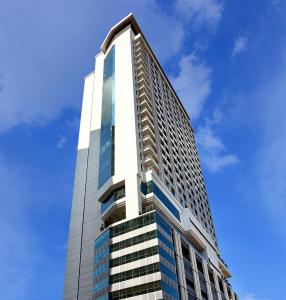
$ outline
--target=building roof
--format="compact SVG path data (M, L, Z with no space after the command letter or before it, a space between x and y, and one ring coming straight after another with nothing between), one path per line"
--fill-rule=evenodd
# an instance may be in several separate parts
M111 28L103 42L100 48L103 52L105 52L112 41L115 35L117 34L129 25L131 25L131 27L135 34L141 33L141 35L143 35L142 31L139 26L137 22L132 13L131 13L121 20L115 25Z
M184 107L177 94L168 78L158 60L152 49L149 44L144 34L132 13L130 13L124 18L111 28L103 42L100 48L104 53L105 53L107 49L112 41L115 35L122 31L125 28L131 24L131 28L136 35L139 34L142 36L152 54L164 76L166 79L179 102L182 108L188 119L190 119L189 115ZM191 127L193 126L190 123Z

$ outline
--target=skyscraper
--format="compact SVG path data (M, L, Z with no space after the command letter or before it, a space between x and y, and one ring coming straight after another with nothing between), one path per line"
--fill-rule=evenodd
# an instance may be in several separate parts
M231 275L226 264L220 257L213 221L194 137L194 132L187 113L132 14L130 14L111 29L106 37L96 58L95 70L85 78L72 208L70 225L63 300L122 299L163 299L238 300L227 279Z

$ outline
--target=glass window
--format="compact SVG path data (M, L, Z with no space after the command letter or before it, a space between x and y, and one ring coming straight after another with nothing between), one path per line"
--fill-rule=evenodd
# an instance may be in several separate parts
M174 298L179 300L179 295L177 289L174 288L168 285L165 281L161 281L161 283L163 291L164 291L170 295Z
M128 263L134 261L138 260L158 254L158 246L153 246L155 247L152 247L145 249L129 254L110 260L110 267L113 267Z
M139 228L144 227L151 224L155 222L155 213L149 213L151 214L144 215L137 218L123 223L113 227L110 229L110 233L111 237L119 236L120 235Z
M101 124L100 137L100 148L99 171L98 188L100 188L110 177L114 175L114 127L115 123L114 116L114 106L115 98L114 100L115 88L115 47L113 46L104 61L102 100Z
M127 280L138 277L154 273L159 272L160 268L160 267L159 263L155 263L153 264L152 264L134 269L123 272L113 275L110 276L110 284L115 283Z
M136 286L116 291L110 293L110 299L113 300L117 300L132 297L144 294L153 292L159 290L161 290L161 285L160 281L154 281L156 282L151 282L149 283Z
M161 247L159 245L159 254L171 264L174 264L172 265L176 266L176 263L174 257L173 257L168 253Z
M125 186L124 186L117 189L110 194L105 198L101 204L101 213L102 213L108 209L114 202L124 197L125 197Z
M180 214L178 210L176 208L171 202L168 198L159 188L154 182L150 181L149 182L141 184L141 189L142 193L146 195L147 194L153 192L158 198L166 207L180 222Z
M163 264L161 262L160 267L161 272L170 278L177 283L177 278L176 274Z
M93 293L93 297L97 299L105 299L108 291L109 281L109 240L110 234L109 236L110 231L107 230L99 236L95 241L94 267L93 282L94 280Z
M125 240L111 245L110 248L110 252L117 251L131 246L134 245L153 239L157 237L157 232L155 229L154 231L148 232Z

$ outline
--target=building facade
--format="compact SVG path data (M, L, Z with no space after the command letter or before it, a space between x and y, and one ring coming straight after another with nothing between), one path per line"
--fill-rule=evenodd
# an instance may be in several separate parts
M106 37L96 58L95 70L85 78L73 199L69 235L63 300L121 299L165 299L234 300L238 299L227 280L231 275L226 264L220 257L214 226L195 141L194 132L187 113L150 47L134 17L130 14L111 29Z

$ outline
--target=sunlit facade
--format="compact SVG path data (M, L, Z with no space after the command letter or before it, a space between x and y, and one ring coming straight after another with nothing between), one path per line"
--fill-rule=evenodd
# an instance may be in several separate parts
M71 216L63 300L163 299L238 300L227 280L231 275L219 252L214 226L195 141L194 132L187 113L154 54L132 14L130 14L111 29L106 37L96 58L95 70L85 78L72 209Z

